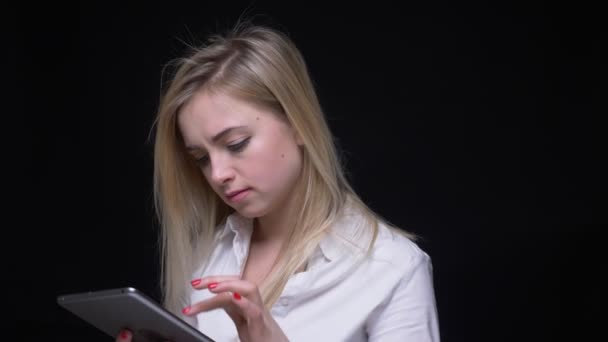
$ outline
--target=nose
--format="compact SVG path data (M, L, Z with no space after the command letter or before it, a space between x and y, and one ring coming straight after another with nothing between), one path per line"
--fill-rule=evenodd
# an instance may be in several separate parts
M210 175L211 181L217 185L223 185L229 182L234 179L235 173L230 161L223 158L219 157L214 159L210 159Z

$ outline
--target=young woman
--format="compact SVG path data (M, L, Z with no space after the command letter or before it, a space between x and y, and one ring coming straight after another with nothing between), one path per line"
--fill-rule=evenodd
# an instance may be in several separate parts
M265 27L243 25L224 36L213 36L206 45L179 61L176 72L162 98L156 124L155 161L155 190L157 209L162 227L163 302L166 307L216 341L439 341L438 325L430 259L404 231L391 226L368 208L355 193L344 176L338 155L302 56L291 40L281 32ZM131 333L125 330L116 340L130 341Z

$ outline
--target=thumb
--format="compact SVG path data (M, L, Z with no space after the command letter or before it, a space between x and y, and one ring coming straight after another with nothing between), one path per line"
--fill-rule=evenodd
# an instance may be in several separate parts
M119 334L116 339L116 342L128 342L132 341L132 332L127 329L123 329Z

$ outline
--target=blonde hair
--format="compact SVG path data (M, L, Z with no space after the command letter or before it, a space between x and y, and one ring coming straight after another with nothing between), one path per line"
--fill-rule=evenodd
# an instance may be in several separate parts
M270 308L280 295L288 279L292 274L305 269L308 258L339 217L347 203L359 209L372 237L366 251L373 246L381 219L359 199L347 181L304 60L299 51L287 35L271 28L251 25L239 25L226 35L214 35L203 47L194 49L187 57L177 60L175 73L162 97L156 121L154 176L155 205L161 226L161 285L164 306L176 313L188 300L188 283L195 269L207 261L212 250L215 231L233 210L218 197L207 183L202 173L186 152L176 122L180 111L200 90L225 92L284 116L302 139L302 176L296 186L300 209L290 236L284 247L277 264L260 288L266 308Z

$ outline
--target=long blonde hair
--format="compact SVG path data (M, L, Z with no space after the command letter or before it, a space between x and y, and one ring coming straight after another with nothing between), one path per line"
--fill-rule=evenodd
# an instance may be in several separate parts
M156 210L161 224L161 285L164 306L176 313L188 300L187 286L195 268L207 261L212 250L214 233L233 210L218 197L207 183L202 173L186 152L176 122L180 111L200 89L226 92L284 116L303 140L302 175L296 189L299 202L299 211L290 238L282 250L290 253L282 253L274 269L261 286L261 291L266 307L270 308L280 295L289 277L305 267L308 258L338 218L347 203L354 205L362 213L373 239L365 247L369 250L373 245L381 219L358 198L343 173L342 165L312 83L304 60L299 51L287 35L271 28L241 24L225 35L213 35L204 46L194 49L187 57L176 60L176 70L162 98L156 121L154 173L154 190Z

